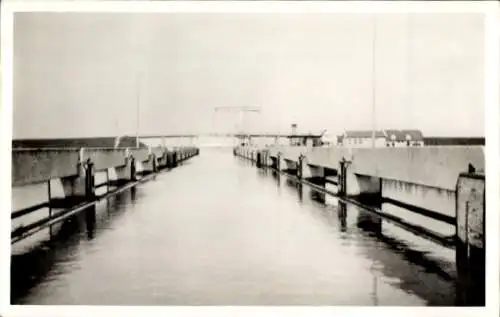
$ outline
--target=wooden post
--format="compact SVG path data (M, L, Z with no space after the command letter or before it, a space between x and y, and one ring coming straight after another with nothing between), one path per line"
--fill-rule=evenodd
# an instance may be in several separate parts
M485 306L485 197L485 176L476 174L464 173L458 177L456 192L456 256L457 278L457 294L459 305L472 306Z

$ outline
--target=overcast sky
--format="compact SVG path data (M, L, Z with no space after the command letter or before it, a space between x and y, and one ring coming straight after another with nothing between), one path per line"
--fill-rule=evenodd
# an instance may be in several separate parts
M215 114L214 106L261 106L261 114L248 114L244 123L248 131L288 132L293 121L301 132L317 132L327 128L330 133L339 133L345 129L372 129L372 99L373 16L361 14L256 14L130 13L16 13L14 24L14 138L98 136L102 135L135 134L137 98L139 102L140 134L167 133L234 132L238 121L237 113ZM482 14L433 14L383 14L376 15L376 128L420 128L425 135L484 136L484 27Z

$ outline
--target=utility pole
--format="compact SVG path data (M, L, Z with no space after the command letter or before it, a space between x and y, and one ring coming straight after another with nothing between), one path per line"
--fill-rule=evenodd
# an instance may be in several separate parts
M139 148L139 118L140 110L139 112L140 102L140 74L138 75L136 75L136 148Z
M376 16L374 13L372 23L373 30L372 57L372 146L374 149L375 145L375 140L376 118L376 30Z

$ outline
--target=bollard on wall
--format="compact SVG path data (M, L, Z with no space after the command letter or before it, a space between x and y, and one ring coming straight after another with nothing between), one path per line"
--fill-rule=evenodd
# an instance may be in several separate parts
M281 153L278 153L277 156L277 158L276 168L279 172L281 169Z
M257 151L256 156L256 167L258 168L262 168L262 153L259 151Z
M158 172L158 169L157 158L155 154L152 154L152 169L154 173Z
M347 194L347 171L348 161L346 161L344 157L339 163L340 166L339 171L338 191L339 195L343 196Z
M172 161L172 167L177 167L178 163L178 153L176 150L173 154Z
M86 160L85 169L85 195L88 200L95 198L95 184L94 165L90 158Z
M301 153L298 158L297 171L297 177L300 179L304 178L303 177L303 167L305 156Z

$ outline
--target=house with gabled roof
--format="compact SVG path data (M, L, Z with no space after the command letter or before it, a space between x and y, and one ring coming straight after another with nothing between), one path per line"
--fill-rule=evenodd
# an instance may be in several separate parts
M424 138L422 132L418 130L385 130L387 140L386 147L413 147L424 146Z

